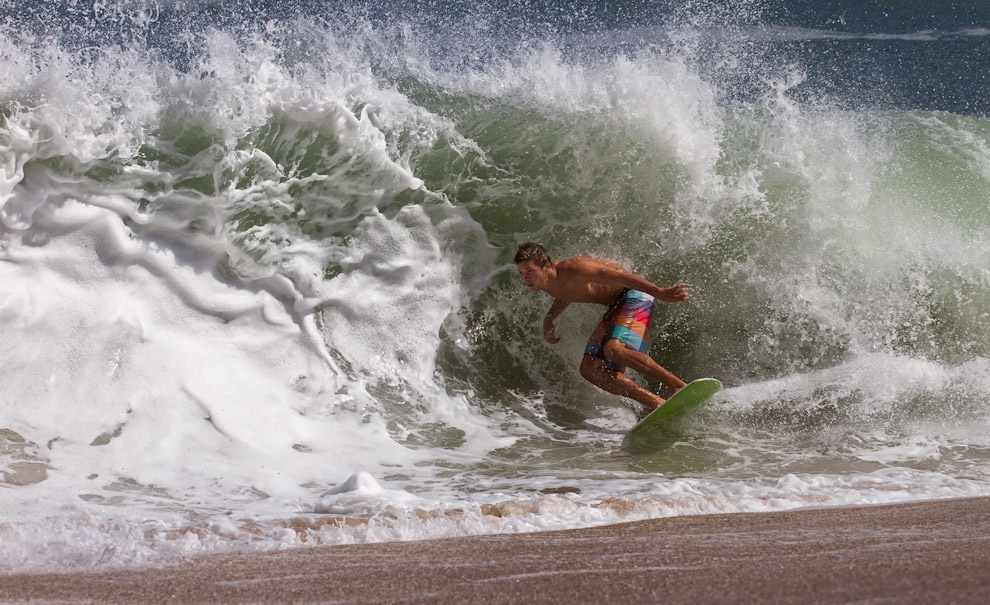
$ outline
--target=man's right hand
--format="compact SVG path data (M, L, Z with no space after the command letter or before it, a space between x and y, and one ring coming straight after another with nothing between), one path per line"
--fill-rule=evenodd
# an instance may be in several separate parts
M555 333L553 321L550 316L545 316L543 323L543 334L546 341L552 344L556 344L561 340Z

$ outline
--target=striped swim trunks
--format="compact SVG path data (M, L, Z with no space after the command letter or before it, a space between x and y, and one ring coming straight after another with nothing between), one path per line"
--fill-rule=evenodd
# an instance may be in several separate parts
M654 298L640 291L626 288L604 314L601 324L605 326L604 335L601 341L589 339L584 354L594 356L604 360L610 369L617 371L623 371L625 367L606 358L604 351L604 345L608 340L617 339L631 349L646 353L649 347L648 336L651 316L654 306Z

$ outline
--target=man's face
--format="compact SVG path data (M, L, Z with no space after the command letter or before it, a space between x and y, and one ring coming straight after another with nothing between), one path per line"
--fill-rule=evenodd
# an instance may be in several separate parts
M538 290L547 284L546 269L538 266L535 261L526 261L517 265L517 268L524 284L532 290Z

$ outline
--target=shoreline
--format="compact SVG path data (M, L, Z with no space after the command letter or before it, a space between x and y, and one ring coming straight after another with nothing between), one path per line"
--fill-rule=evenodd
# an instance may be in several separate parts
M519 534L499 534L417 541L313 547L263 553L202 555L176 567L114 571L0 575L0 603L277 603L300 602L371 603L603 603L607 601L685 603L841 603L858 601L990 603L990 497L881 505L674 517L578 529Z

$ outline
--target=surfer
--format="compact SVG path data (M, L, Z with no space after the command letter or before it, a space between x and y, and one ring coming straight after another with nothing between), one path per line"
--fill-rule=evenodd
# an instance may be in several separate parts
M523 282L532 290L542 290L553 297L553 301L543 320L543 337L553 345L561 340L555 333L554 320L572 303L593 303L605 305L608 309L588 340L580 368L582 377L608 392L630 398L643 404L651 411L665 403L664 399L639 385L625 374L625 369L630 368L661 383L675 392L685 386L685 382L658 364L647 354L651 314L656 300L672 303L683 302L689 298L688 287L683 283L667 288L661 288L613 263L599 259L580 256L553 262L544 247L535 243L524 243L519 248L514 260Z

